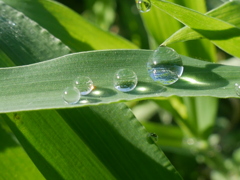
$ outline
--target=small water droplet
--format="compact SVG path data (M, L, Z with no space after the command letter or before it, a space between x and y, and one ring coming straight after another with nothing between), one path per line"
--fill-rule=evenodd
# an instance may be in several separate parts
M240 85L237 83L235 83L235 90L237 95L240 96Z
M81 95L86 95L88 94L94 89L93 82L89 77L84 76L81 76L77 77L74 81L74 86L80 91Z
M151 7L151 0L137 0L136 3L137 8L140 12L144 13L150 11Z
M148 133L147 138L149 143L157 143L158 139L158 135L154 133Z
M138 80L137 76L134 71L133 71L129 69L121 69L117 71L114 75L114 81L113 79L114 87L118 90L124 92L128 92L133 90L136 87Z
M183 68L182 60L179 54L173 49L168 47L160 46L153 53L150 57L148 61L147 66L148 72L153 80L156 81L160 82L161 84L168 85L175 83L181 76L183 72L184 66Z
M65 88L65 89L62 96L65 102L69 104L75 104L79 102L81 95L80 96L80 91L75 87L69 87Z

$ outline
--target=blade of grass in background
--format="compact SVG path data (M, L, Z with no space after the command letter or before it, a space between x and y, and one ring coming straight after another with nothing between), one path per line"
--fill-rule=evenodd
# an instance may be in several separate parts
M97 107L75 109L71 110L53 111L40 111L16 113L2 115L18 138L28 154L39 169L47 179L74 179L78 178L83 179L113 179L121 177L129 177L139 179L143 177L147 178L160 178L181 179L177 172L164 155L154 144L149 144L146 139L147 132L133 116L130 110L123 104ZM41 51L41 57L36 57L35 62L41 59L48 59L49 54L47 53L51 46L40 46L42 49L32 49L32 51ZM20 39L11 39L12 46L15 47L15 53L22 54L31 52L22 50L17 48ZM41 40L47 37L48 32L44 30L44 34L40 33L42 29L37 30L33 28L33 30L43 36L33 43L41 44ZM32 29L33 23L28 23L26 29L21 27L19 33ZM56 57L66 47L59 46L59 49L53 50ZM5 11L10 11L9 16L11 17L16 15L14 10L8 7ZM15 21L20 26L18 22L23 19L28 20L26 17L20 15L21 19ZM119 151L121 145L125 153ZM26 48L28 44L23 41ZM104 133L104 137L98 135ZM6 47L5 53L9 51ZM112 150L115 146L118 149ZM130 158L133 164L129 163ZM128 125L130 120L132 125ZM74 123L74 128L70 125ZM149 164L148 168L144 164ZM28 37L27 32L24 36ZM89 124L90 119L93 122ZM126 128L130 129L125 132ZM100 149L102 151L95 152ZM18 11L17 14L22 14ZM119 110L119 113L114 112ZM107 141L112 143L105 143Z
M127 1L117 0L117 10L120 17L117 20L117 21L120 25L119 24L120 31L119 29L119 34L124 37L130 40L139 47L143 49L148 49L149 47L148 41L148 37L142 21L138 11L136 7L135 1Z
M123 48L136 49L137 47L128 41L116 35L104 31L83 19L81 16L70 9L54 1L41 0L37 1L33 0L30 1L26 0L16 1L18 0L4 0L5 3L22 12L31 19L35 21L44 28L48 30L52 34L56 37L60 39L65 44L69 46L72 50L77 51L81 51L97 49L114 49Z
M47 58L52 58L62 56L66 54L70 53L70 49L66 46L58 39L54 37L36 23L25 17L24 15L13 9L4 3L0 1L0 41L0 47L3 53L9 57L16 65L28 64L41 61L46 60L44 56L42 56L43 50L47 54ZM63 50L56 55L55 51L59 51L57 50L61 49ZM38 43L40 37L42 43ZM32 45L35 44L35 46Z
M222 49L230 54L235 56L240 57L240 47L236 46L235 45L240 43L240 28L237 27L221 20L208 16L198 12L178 5L165 1L159 1L153 0L152 3L160 9L165 12L172 16L184 24L188 26L197 32L210 40L216 45ZM234 47L236 48L231 48Z
M155 43L151 45L153 49L154 48L162 43L171 35L175 32L179 30L183 25L177 21L172 17L161 11L155 6L152 6L151 10L149 12L141 14L143 18L144 23L149 33L150 39L151 40L155 41ZM215 55L214 47L208 41L204 41L203 40L199 41L191 41L183 43L169 45L173 48L180 54L208 61L215 61L216 58ZM201 12L205 12L206 11L205 4L203 0L198 1L192 0L186 0L182 1L176 0L170 0L173 2L182 4ZM197 48L194 47L199 47Z
M211 16L217 18L234 25L238 27L240 27L240 14L238 13L240 8L240 2L236 1L230 1L216 8L211 11L207 12L206 15ZM192 30L190 27L186 26L176 32L170 37L162 43L168 45L173 43L191 40L204 38L202 35L197 32Z

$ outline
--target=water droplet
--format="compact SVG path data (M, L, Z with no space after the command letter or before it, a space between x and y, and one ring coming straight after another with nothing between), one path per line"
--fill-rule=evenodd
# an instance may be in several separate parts
M148 72L153 80L159 82L164 85L169 85L175 83L181 76L183 72L183 67L182 60L180 56L174 49L168 47L160 46L153 52L148 61L147 66Z
M79 102L81 95L80 96L80 91L75 87L69 87L65 88L65 89L62 96L65 102L69 104L75 104Z
M149 143L157 143L158 139L158 135L154 133L148 133L147 138Z
M86 95L88 94L94 89L93 82L89 77L84 76L81 76L77 77L74 81L74 85L81 93L81 95Z
M137 0L136 3L136 5L139 11L143 13L146 12L150 11L151 7L151 1L149 0Z
M235 90L237 95L240 96L240 85L237 83L235 83Z
M123 92L127 92L131 91L136 87L138 80L137 76L134 71L133 71L129 69L121 69L119 70L115 73L113 83L114 83L114 87L118 90Z

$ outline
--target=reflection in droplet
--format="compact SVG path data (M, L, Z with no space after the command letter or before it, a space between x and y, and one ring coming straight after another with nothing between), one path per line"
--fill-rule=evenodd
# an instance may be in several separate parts
M81 95L86 95L90 93L93 89L94 88L93 83L93 81L88 77L84 76L81 76L77 77L74 81L74 85L81 93Z
M69 104L75 104L79 102L81 95L80 96L80 91L75 87L69 87L65 88L65 89L62 96L64 101Z
M235 83L235 91L238 96L240 96L240 85L237 83Z
M139 11L143 13L150 11L151 7L151 1L149 0L137 0L136 3L136 5Z
M158 135L154 133L148 133L147 138L148 138L148 142L151 143L157 143L158 139Z
M115 89L116 89L123 92L127 92L131 91L136 87L138 80L137 76L134 71L133 71L129 69L120 69L114 74L114 78L113 81Z
M150 57L147 64L148 73L149 73L151 78L155 81L159 82L164 85L169 85L175 83L181 76L183 72L183 67L182 60L179 54L173 49L168 47L160 46L153 53Z

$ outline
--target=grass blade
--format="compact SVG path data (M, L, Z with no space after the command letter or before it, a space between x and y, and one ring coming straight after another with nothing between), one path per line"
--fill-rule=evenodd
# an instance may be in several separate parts
M28 17L36 22L56 37L60 39L64 43L70 47L74 51L83 51L97 49L113 49L123 48L136 49L137 47L128 41L116 35L104 31L88 22L78 14L70 9L62 5L55 1L39 0L41 1L30 0L23 0L19 1L15 0L4 0L5 3L11 6L19 11L23 13Z
M146 70L146 61L153 51L141 50L111 50L107 51L96 51L73 54L47 61L30 65L10 68L0 68L0 85L2 89L1 97L2 101L0 102L1 112L6 112L57 108L67 108L118 102L124 100L130 100L150 98L162 96L168 97L173 95L184 96L205 96L220 97L224 98L229 97L238 97L235 92L234 85L239 79L238 75L240 67L229 66L210 63L182 56L183 62L185 68L184 73L178 82L170 86L162 86L151 79ZM65 87L72 85L72 81L79 75L88 76L92 79L96 87L92 93L86 96L83 96L80 102L74 106L70 106L64 102L61 96ZM127 93L117 91L113 86L113 75L115 71L122 68L129 68L134 70L138 77L139 82L137 87L134 91Z
M222 49L230 54L235 56L240 57L240 47L236 46L235 45L240 43L240 28L228 23L218 19L202 14L198 12L178 5L165 1L160 0L160 1L153 0L153 4L157 6L158 8L172 16L184 24L188 26L192 29L210 40L216 45Z
M232 1L225 3L222 5L213 10L206 13L206 15L223 20L224 21L234 25L238 27L240 27L240 20L239 22L240 14L238 13L240 6L240 2L236 1ZM168 45L173 43L186 41L190 40L199 39L205 38L202 35L197 32L192 30L190 27L186 26L176 32L163 43L163 44Z

